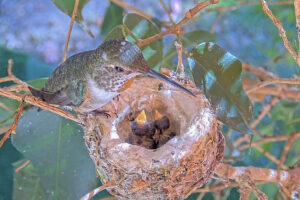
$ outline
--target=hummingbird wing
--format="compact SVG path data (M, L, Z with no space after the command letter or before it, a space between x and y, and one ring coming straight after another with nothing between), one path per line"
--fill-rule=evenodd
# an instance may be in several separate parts
M69 105L71 102L70 98L66 95L66 93L62 91L58 91L54 93L48 92L41 90L36 89L29 86L29 90L30 90L33 96L38 97L44 101L48 103L53 104L64 106Z
M84 99L86 92L86 85L85 81L72 81L62 89L55 92L50 92L42 90L34 89L36 88L29 87L30 92L31 91L32 95L40 98L44 101L51 104L54 104L62 106L77 106L81 104L84 100Z

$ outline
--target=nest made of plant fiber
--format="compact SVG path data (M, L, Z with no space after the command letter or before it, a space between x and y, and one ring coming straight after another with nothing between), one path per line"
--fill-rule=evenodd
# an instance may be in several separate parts
M135 80L130 88L125 91L117 98L101 109L111 113L111 117L88 115L85 119L85 141L92 159L101 173L103 183L114 182L117 186L107 191L121 199L174 199L187 197L193 190L205 184L207 180L216 167L219 161L223 157L224 145L224 138L217 130L217 122L216 117L206 98L191 82L183 85L195 94L195 97L157 79L149 77L140 77ZM161 129L156 122L163 117L170 123ZM138 123L142 128L146 127L145 132L138 133L139 129L133 129L133 123Z

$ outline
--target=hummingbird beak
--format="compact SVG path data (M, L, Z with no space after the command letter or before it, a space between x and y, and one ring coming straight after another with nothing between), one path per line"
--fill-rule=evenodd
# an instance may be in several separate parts
M148 73L148 75L159 79L168 83L176 87L193 96L195 96L192 92L187 89L171 79L160 73L155 71L155 70L150 69Z

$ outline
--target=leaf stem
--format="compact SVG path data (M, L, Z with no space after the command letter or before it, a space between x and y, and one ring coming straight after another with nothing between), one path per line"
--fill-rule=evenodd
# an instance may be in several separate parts
M71 21L69 27L68 33L65 45L64 50L62 61L63 63L66 59L68 46L72 30L74 22L76 17L79 4L79 1L81 0L75 0L75 3L72 15Z
M219 0L207 0L207 1L200 3L199 3L194 7L185 13L185 16L181 21L174 25L170 27L166 30L157 34L142 40L140 40L137 42L137 46L142 47L165 36L165 35L172 34L177 34L178 30L179 32L183 26L189 21L200 11L208 6L212 4L215 4L219 2Z

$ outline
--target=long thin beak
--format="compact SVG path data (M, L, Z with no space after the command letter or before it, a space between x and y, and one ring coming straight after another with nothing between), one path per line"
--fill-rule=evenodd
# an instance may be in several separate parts
M167 77L162 74L151 69L150 69L148 73L148 75L159 79L164 81L180 89L189 94L193 96L196 96L193 93L184 87L180 85L171 79Z

